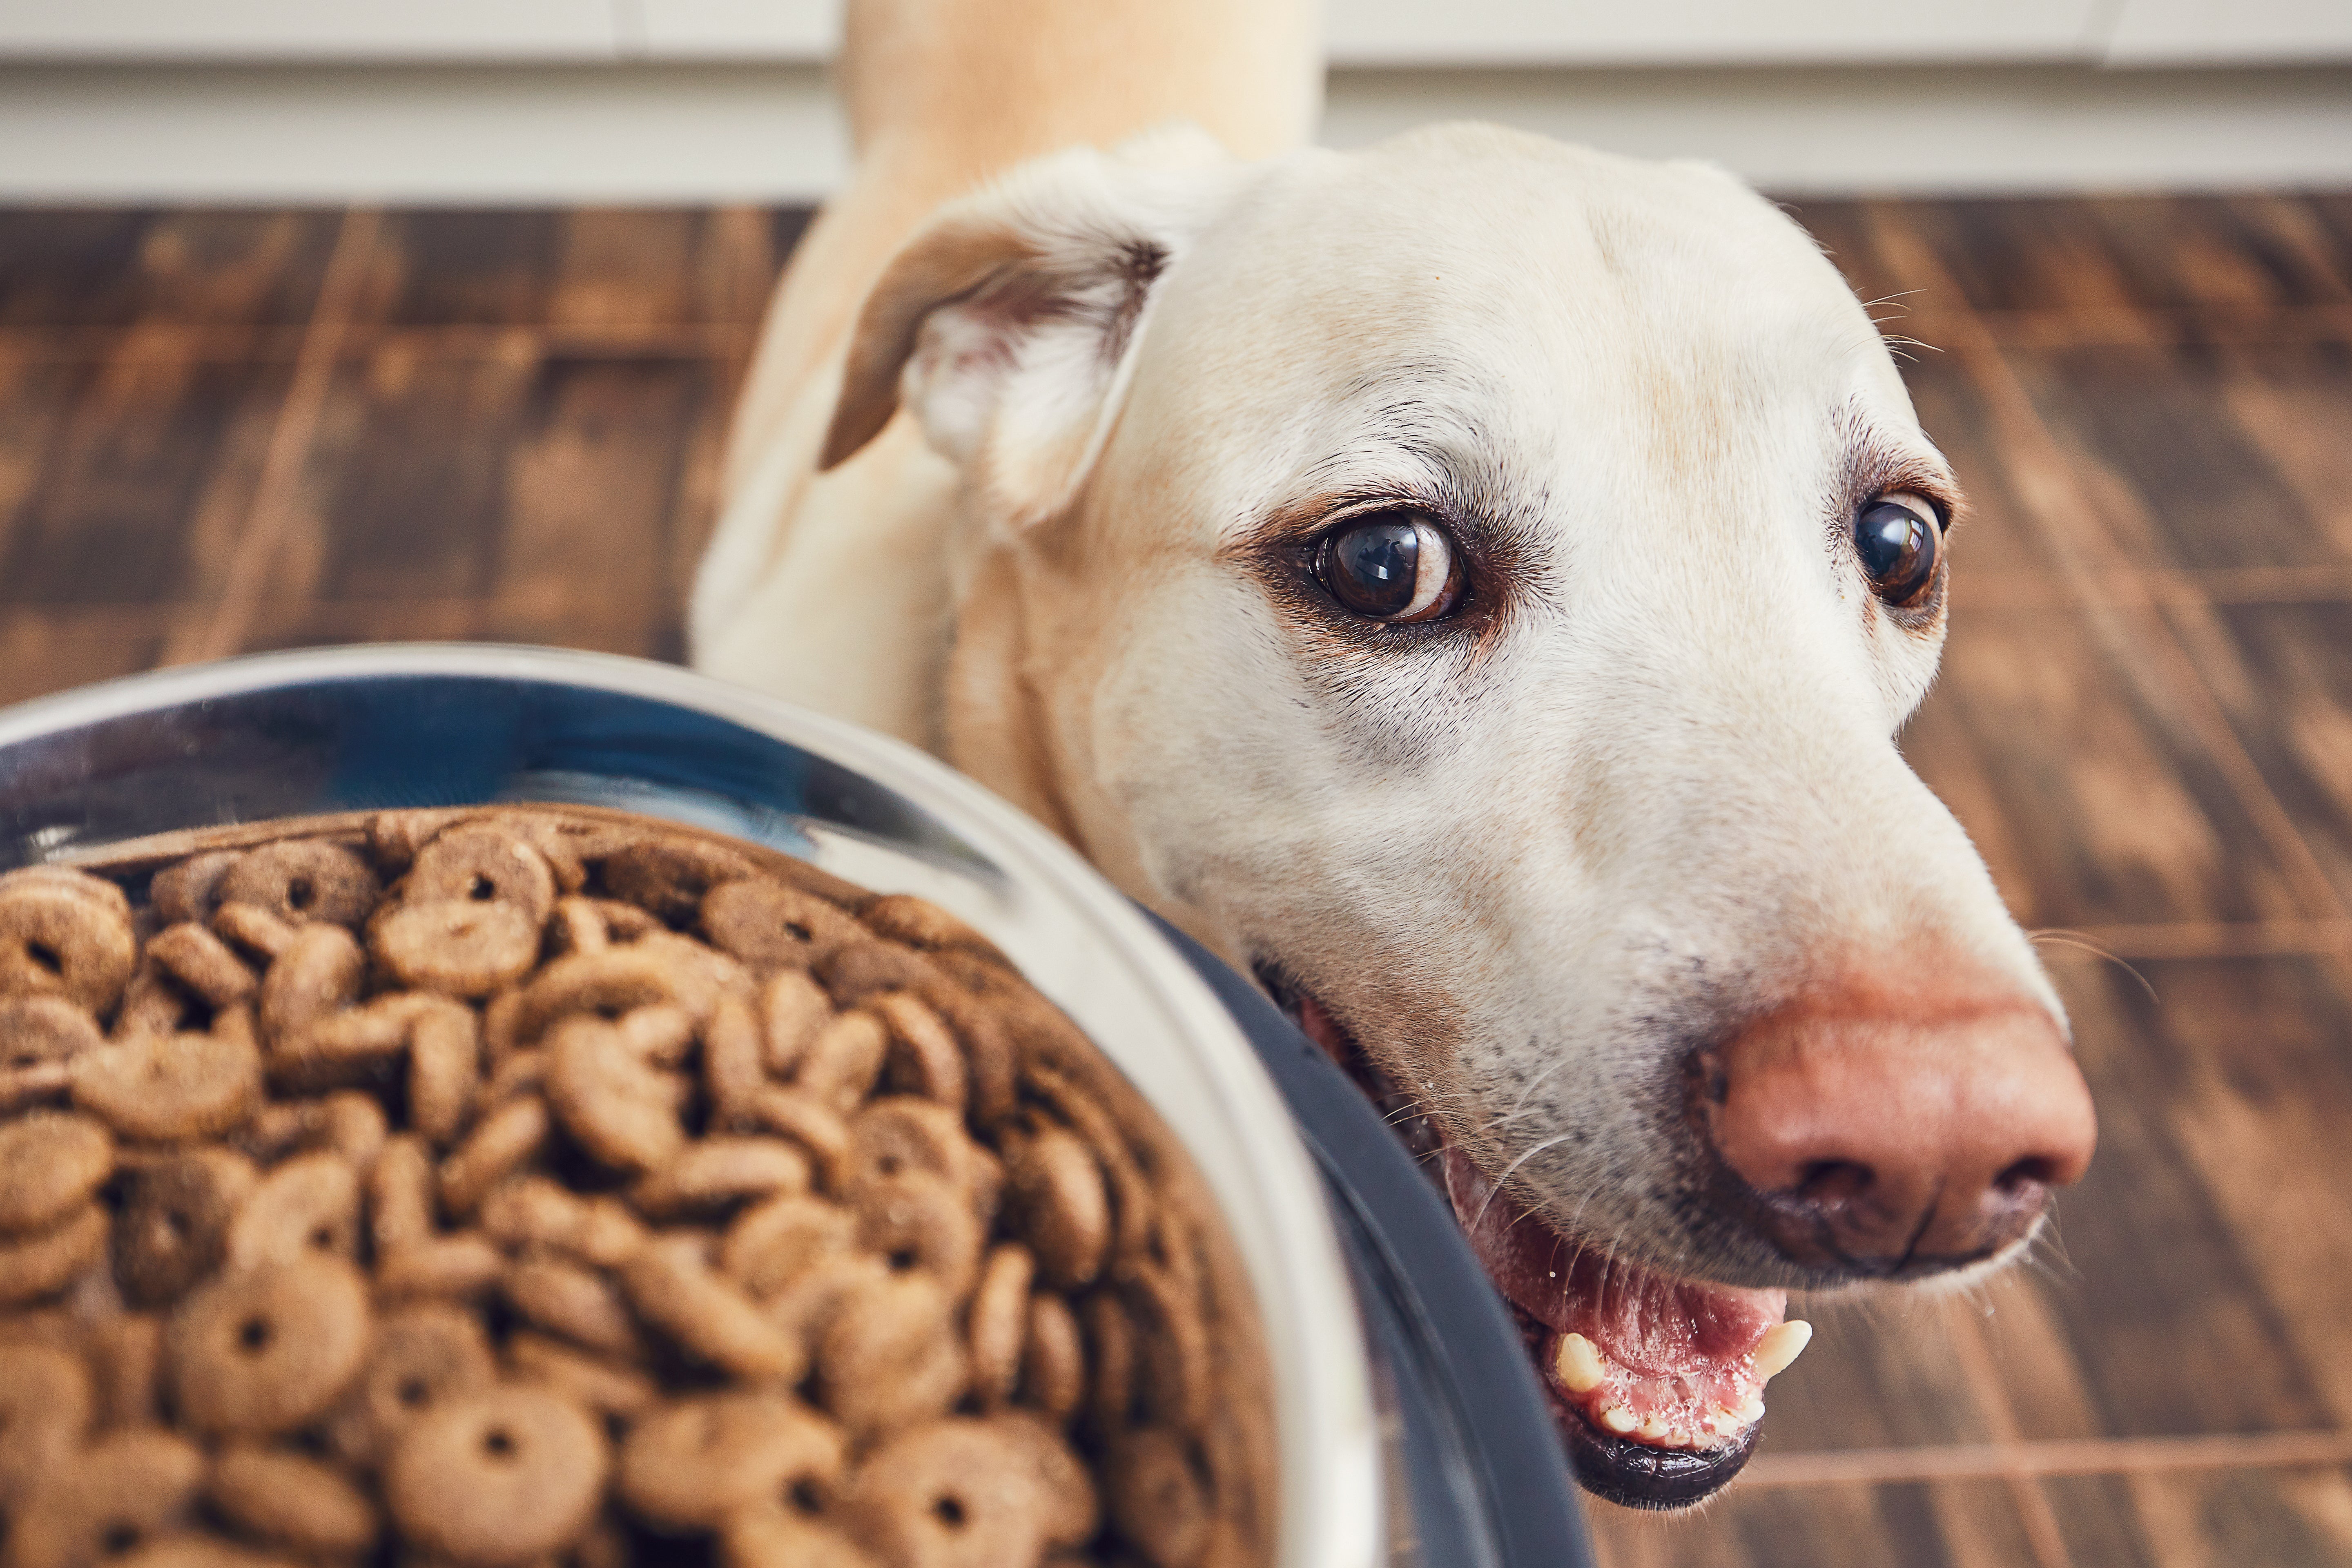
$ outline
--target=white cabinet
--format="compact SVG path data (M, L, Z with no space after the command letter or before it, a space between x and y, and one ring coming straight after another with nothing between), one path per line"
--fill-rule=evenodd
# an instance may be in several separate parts
M0 54L121 59L610 59L615 47L614 0L0 0Z

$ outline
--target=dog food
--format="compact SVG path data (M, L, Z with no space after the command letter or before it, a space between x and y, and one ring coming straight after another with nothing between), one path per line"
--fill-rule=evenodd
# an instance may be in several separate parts
M618 813L518 807L307 819L143 842L79 868L37 867L0 876L0 1568L214 1568L377 1563L455 1568L613 1568L658 1562L746 1568L1020 1568L1093 1563L1215 1568L1265 1561L1272 1505L1266 1376L1235 1264L1195 1174L1124 1080L978 933L919 899L873 896L780 855Z

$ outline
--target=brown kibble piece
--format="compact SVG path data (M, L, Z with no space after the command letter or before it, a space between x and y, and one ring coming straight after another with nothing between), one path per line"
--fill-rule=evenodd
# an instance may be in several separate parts
M971 1367L971 1388L985 1408L1003 1404L1013 1397L1029 1325L1029 1290L1034 1266L1027 1250L1014 1243L993 1247L986 1260L968 1313L968 1337Z
M551 1128L546 1104L534 1095L512 1099L485 1119L468 1139L443 1163L438 1175L442 1203L453 1215L469 1215L492 1188L535 1156L547 1142Z
M17 1121L0 1124L0 1237L44 1229L86 1202L113 1171L113 1140L103 1125L85 1116L56 1112L36 1112Z
M1134 1329L1115 1292L1105 1289L1089 1295L1079 1307L1091 1373L1088 1385L1090 1414L1097 1427L1108 1435L1122 1431L1131 1424L1135 1394L1136 1352Z
M863 1184L850 1194L862 1246L887 1258L894 1269L922 1271L936 1279L950 1298L961 1300L972 1285L985 1236L967 1195L928 1172L908 1171L894 1177Z
M177 1527L193 1500L204 1471L204 1457L194 1445L173 1434L147 1428L116 1434L76 1454L70 1462L48 1470L12 1515L6 1545L8 1568L86 1568Z
M257 1181L251 1161L226 1149L199 1148L134 1166L125 1184L120 1215L112 1234L114 1273L126 1299L135 1307L159 1307L174 1301L217 1268L226 1255L228 1234L235 1213Z
M632 1051L619 1027L595 1016L571 1016L556 1025L548 1035L547 1099L572 1139L600 1163L621 1169L650 1172L674 1160L686 1141L666 1076Z
M889 1028L879 1015L862 1008L830 1016L814 1033L798 1055L793 1077L795 1087L845 1115L854 1110L872 1091L888 1055L891 1045Z
M835 1016L832 1003L823 988L810 976L797 970L785 970L770 977L761 989L758 1004L767 1047L766 1063L769 1073L781 1077L793 1072L820 1029Z
M427 1300L452 1300L475 1296L486 1291L503 1273L506 1260L497 1249L478 1234L467 1233L417 1242L383 1254L378 1260L375 1281L378 1297L386 1302Z
M528 1330L518 1330L509 1337L505 1352L511 1373L520 1380L542 1384L584 1409L602 1415L631 1418L657 1403L661 1391L650 1374L635 1364L613 1362Z
M299 1454L236 1444L215 1457L205 1487L206 1499L234 1527L267 1543L307 1554L352 1557L374 1542L379 1529L374 1506L341 1471Z
M856 920L824 900L765 878L747 878L713 886L700 904L700 927L715 945L759 973L786 968L802 971L843 944L868 940Z
M646 1217L658 1221L723 1215L745 1202L806 1191L810 1182L810 1161L795 1145L772 1137L712 1137L689 1144L667 1164L640 1180L630 1191L631 1201Z
M367 1183L371 1233L379 1254L426 1240L434 1231L434 1178L429 1152L421 1139L408 1132L389 1137L370 1172Z
M40 1476L79 1449L92 1415L92 1393L82 1360L64 1349L38 1344L0 1344L0 1514L9 1509Z
M305 926L273 962L263 978L258 1013L265 1036L280 1050L289 1047L316 1022L347 1006L357 997L365 969L365 958L356 940L339 925Z
M851 1126L851 1147L845 1176L848 1190L912 1172L930 1174L967 1194L976 1218L992 1220L1003 1175L997 1163L966 1134L962 1119L948 1106L913 1095L891 1095L875 1099L858 1111Z
M406 1539L424 1551L467 1568L517 1568L563 1547L590 1525L602 1495L609 1461L604 1442L594 1421L579 1407L541 1387L505 1384L438 1406L413 1424L396 1446L382 1479L385 1501Z
M839 1191L845 1184L847 1161L851 1146L847 1124L834 1109L803 1091L773 1085L762 1089L751 1107L754 1122L798 1143L813 1156L828 1189Z
M1125 1434L1113 1445L1105 1482L1111 1518L1118 1531L1158 1568L1191 1568L1202 1560L1214 1527L1214 1516L1206 1483L1187 1452L1183 1439L1164 1427L1145 1427Z
M354 928L366 919L381 889L375 873L352 851L321 839L284 839L250 849L225 872L214 890L219 903L249 903L294 925L321 921Z
M108 1214L100 1205L89 1201L45 1231L0 1238L0 1307L16 1306L58 1293L98 1265L104 1256L110 1229Z
M786 1497L797 1482L829 1488L840 1474L844 1451L843 1435L833 1425L784 1393L732 1392L677 1400L636 1423L620 1454L617 1468L618 1493L634 1511L655 1525L688 1531L715 1530L730 1512L763 1500Z
M201 1432L259 1437L292 1431L329 1409L360 1369L371 1332L366 1284L354 1268L340 1258L313 1252L286 1266L218 1279L190 1296L174 1312L166 1330L166 1352L176 1408L183 1421Z
M1128 1268L1119 1290L1135 1332L1137 1394L1148 1419L1195 1431L1207 1420L1213 1392L1213 1354L1205 1323L1184 1279L1170 1269L1138 1259Z
M943 1414L965 1390L967 1369L962 1347L952 1331L953 1300L934 1278L921 1272L886 1275L839 1305L823 1333L818 1352L818 1378L825 1408L860 1437L897 1429Z
M1005 1163L1007 1205L1012 1224L1035 1253L1042 1276L1056 1289L1070 1290L1087 1287L1098 1274L1111 1237L1112 1216L1099 1166L1087 1144L1066 1129L1047 1124L1028 1137L1008 1142Z
M724 1568L881 1568L875 1559L845 1534L814 1518L788 1501L772 1501L740 1510L729 1517L720 1530L719 1556Z
M146 952L182 984L215 1008L249 999L258 987L254 974L208 927L192 921L170 926L148 941Z
M905 991L925 995L950 984L942 971L927 957L903 946L875 941L845 945L820 959L813 972L837 1006L849 1007L877 994Z
M727 1232L721 1249L722 1271L756 1300L766 1300L809 1273L820 1258L848 1253L856 1244L856 1215L834 1204L804 1195L785 1195L758 1205L743 1214Z
M159 1318L148 1313L111 1314L90 1325L86 1348L97 1398L97 1420L100 1426L110 1429L151 1425L156 1421L162 1351L162 1326Z
M703 1032L703 1075L713 1111L713 1125L723 1130L740 1129L751 1124L751 1106L766 1081L765 1047L758 1019L748 1001L731 994L721 997Z
M467 823L443 831L417 853L399 891L404 902L414 904L434 901L495 902L509 906L521 914L534 934L546 921L557 896L557 879L546 858L523 837L495 822Z
M1076 1411L1085 1396L1087 1373L1084 1342L1075 1316L1065 1300L1058 1295L1038 1294L1028 1303L1027 1333L1022 1354L1020 1394L1023 1401L1057 1420L1065 1420Z
M0 997L0 1070L30 1068L44 1064L67 1062L78 1055L100 1045L104 1038L89 1011L61 996Z
M124 1139L160 1142L218 1135L238 1126L256 1108L262 1092L261 1057L251 1039L217 1028L212 1033L139 1037L83 1053L72 1061L72 1094L77 1107L96 1115Z
M877 1449L861 1468L845 1509L856 1536L889 1568L1035 1568L1051 1548L1077 1545L1095 1533L1098 1517L1097 1500L1084 1467L1055 1432L1027 1416L1008 1414L985 1418L950 1417L899 1434Z
M357 1255L360 1226L360 1184L356 1173L337 1154L323 1152L299 1156L275 1168L243 1203L229 1228L227 1259L230 1268L241 1269L289 1263L312 1251L348 1258Z
M93 1013L104 1013L119 999L137 963L137 950L128 908L119 889L102 879L59 868L36 867L0 876L0 995L58 995Z
M935 904L912 895L898 894L876 898L860 911L859 921L876 935L927 953L944 949L959 949L1000 965L1005 963L1000 952L980 932Z
M517 982L530 971L541 947L540 924L518 904L451 899L408 902L390 908L370 923L370 946L378 963L403 984L457 997L482 997Z
M624 1284L640 1318L663 1333L692 1357L745 1380L787 1384L796 1382L805 1369L805 1350L728 1279L708 1267L703 1238L688 1234L659 1237L646 1247L623 1270Z
M438 1145L455 1138L471 1108L479 1079L480 1051L477 1020L471 1010L457 1003L437 1000L417 1011L409 1026L408 1118L413 1130Z
M387 1314L377 1323L364 1365L328 1426L335 1450L357 1464L372 1466L381 1461L411 1424L431 1411L489 1387L497 1380L497 1367L484 1331L473 1313L440 1303L408 1306Z
M583 1197L548 1177L526 1174L508 1181L493 1191L480 1207L483 1233L509 1251L556 1251L602 1268L626 1262L646 1241L646 1229L621 1201L609 1196Z
M642 1353L636 1325L620 1292L599 1273L551 1258L530 1259L509 1267L500 1280L500 1291L517 1312L532 1323L583 1346L626 1358Z
M226 940L269 960L275 960L293 945L301 929L253 904L231 903L221 906L211 917L211 928Z
M755 868L740 853L719 845L680 836L640 838L618 849L606 859L603 870L604 885L614 896L636 905L667 924L681 927L693 919L705 894L719 884L753 876Z
M242 851L224 850L197 854L157 872L151 880L149 897L157 913L164 921L172 923L208 920L217 900L215 891L222 878L242 857Z

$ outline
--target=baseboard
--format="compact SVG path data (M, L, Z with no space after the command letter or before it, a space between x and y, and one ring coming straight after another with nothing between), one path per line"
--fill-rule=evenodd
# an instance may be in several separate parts
M0 200L75 202L683 203L810 200L838 184L846 153L823 70L810 66L141 67L48 65L0 67ZM1324 140L1344 148L1435 119L1483 118L1639 155L1706 157L1786 194L1898 194L2352 185L2352 68L2116 72L2073 66L1586 70L1340 70L1331 81Z

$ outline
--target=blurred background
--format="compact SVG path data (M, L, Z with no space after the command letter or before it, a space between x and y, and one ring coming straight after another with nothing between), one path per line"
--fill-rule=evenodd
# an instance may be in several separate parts
M1783 198L1901 338L1919 412L1968 484L1946 674L1902 743L1975 837L2065 992L2104 1123L2099 1160L2030 1268L1942 1301L1812 1305L1822 1339L1774 1391L1768 1438L1746 1479L1697 1518L1597 1521L1612 1568L2352 1565L2352 4L2340 0L1985 0L1981 4L1332 0L1329 142L1344 146L1435 117L1490 118L1631 153L1712 157ZM0 0L0 701L173 662L320 642L499 637L678 658L684 588L709 524L722 427L772 279L844 157L824 79L835 19L822 0Z

